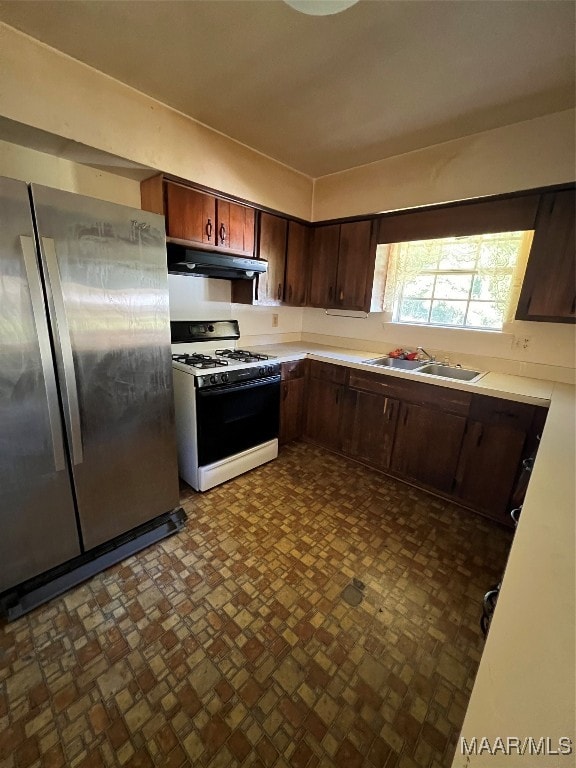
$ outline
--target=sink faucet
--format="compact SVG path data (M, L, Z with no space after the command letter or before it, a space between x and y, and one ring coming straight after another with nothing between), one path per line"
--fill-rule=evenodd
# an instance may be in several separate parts
M427 359L422 361L427 362L432 362L436 361L434 356L429 354L423 347L419 346L417 348L418 355L418 359L423 359L421 355L425 355Z

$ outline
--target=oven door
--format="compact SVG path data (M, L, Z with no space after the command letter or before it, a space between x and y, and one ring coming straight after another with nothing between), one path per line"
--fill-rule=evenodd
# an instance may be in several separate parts
M278 437L279 427L280 385L280 375L256 380L196 390L196 407L198 462L199 466L205 466L259 445Z

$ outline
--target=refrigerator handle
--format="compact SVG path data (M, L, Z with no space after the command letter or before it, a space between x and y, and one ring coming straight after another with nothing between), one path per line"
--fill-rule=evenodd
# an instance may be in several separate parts
M20 242L30 295L33 318L39 345L39 349L45 389L55 471L59 472L65 470L65 458L61 427L56 381L46 318L42 291L34 241L31 236L20 236Z
M64 380L64 390L69 419L71 452L73 465L83 464L83 450L78 397L70 332L67 319L54 239L41 237L42 248L47 270L62 357Z

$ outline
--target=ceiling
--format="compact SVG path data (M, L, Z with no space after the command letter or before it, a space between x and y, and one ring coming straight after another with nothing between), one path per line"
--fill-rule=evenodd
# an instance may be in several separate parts
M362 0L341 14L317 17L300 14L280 0L12 0L0 3L0 20L245 144L314 178L453 139L572 107L575 101L575 4L570 0Z

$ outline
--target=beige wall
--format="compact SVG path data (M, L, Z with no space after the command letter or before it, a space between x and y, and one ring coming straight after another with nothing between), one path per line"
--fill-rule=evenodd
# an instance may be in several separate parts
M304 218L311 217L312 179L228 138L93 69L74 60L5 25L0 23L0 116L98 149L160 171L171 173L230 194Z
M318 220L412 207L574 181L576 177L575 144L575 110L569 110L427 148L316 180L315 185L313 219ZM365 319L328 316L324 311L308 309L303 314L303 337L323 343L351 345L383 354L399 346L414 348L421 345L441 358L448 357L451 361L497 371L570 383L575 382L576 327L572 325L512 321L506 327L506 333L478 332L404 325L385 322L382 315L371 315Z
M576 176L575 142L576 110L569 110L488 131L401 155L315 180L313 221L386 211L508 192L574 181Z
M133 207L140 207L140 187L138 182L47 154L0 140L0 175L32 183L36 183L101 199Z
M574 142L575 111L566 111L438 145L313 181L211 130L116 81L0 24L0 116L150 167L176 175L303 218L311 218L314 185L314 220L401 208L505 192L574 180L576 176ZM334 344L353 344L382 353L395 346L424 346L442 356L485 368L569 382L574 380L576 333L575 326L532 323L511 323L504 335L384 324L380 315L372 315L366 320L329 317L321 309L253 308L231 304L229 284L175 278L171 283L173 312L181 317L202 307L211 314L239 317L243 333L256 341L259 337L290 341L300 334ZM0 174L132 205L139 205L138 182L0 141Z

